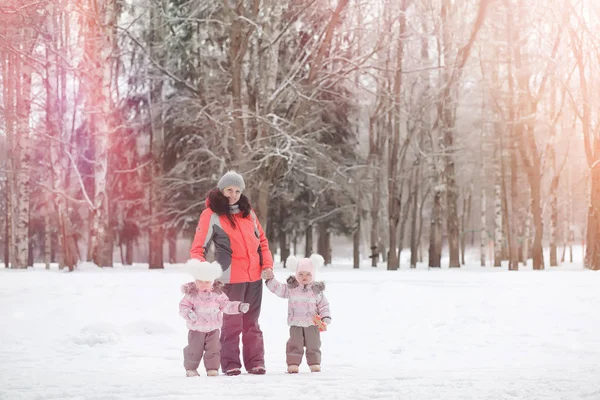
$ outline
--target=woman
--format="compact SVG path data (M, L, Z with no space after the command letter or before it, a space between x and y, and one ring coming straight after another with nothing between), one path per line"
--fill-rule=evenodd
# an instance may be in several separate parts
M216 188L211 191L206 202L207 207L201 214L191 250L191 258L205 261L206 251L212 242L215 249L215 261L219 262L223 270L221 281L225 284L223 290L231 301L238 301L251 304L246 314L232 315L224 315L223 324L220 338L221 348L221 369L227 375L232 376L241 374L239 337L242 333L243 357L245 369L252 374L265 374L263 335L258 323L262 299L262 279L270 279L274 276L272 271L273 261L265 234L246 196L242 194L245 188L243 177L235 171L230 171L221 177Z

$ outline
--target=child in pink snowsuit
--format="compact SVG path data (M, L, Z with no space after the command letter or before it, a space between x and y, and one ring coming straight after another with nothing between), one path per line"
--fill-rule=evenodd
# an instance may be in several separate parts
M220 332L223 322L223 313L232 314L247 313L250 304L237 301L229 301L228 297L221 290L222 283L216 280L222 275L222 269L219 263L202 262L194 259L187 262L186 267L196 281L181 286L184 296L179 305L179 314L186 320L188 331L188 344L183 350L186 377L199 376L197 369L204 355L204 363L208 376L217 376L220 363Z
M329 303L323 293L325 286L323 282L314 282L315 269L320 268L324 263L323 257L314 253L310 258L305 258L298 260L293 256L288 257L286 265L291 268L296 268L296 274L287 278L287 284L280 283L275 278L266 280L267 288L279 297L288 299L288 324L290 328L290 337L286 346L286 360L288 367L288 373L297 373L306 347L306 358L311 372L320 372L321 356L321 344L319 328L315 324L315 316L320 316L323 324L328 325L331 321Z

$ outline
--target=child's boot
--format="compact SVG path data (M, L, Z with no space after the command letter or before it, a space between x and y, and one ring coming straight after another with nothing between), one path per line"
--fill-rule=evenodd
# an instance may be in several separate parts
M199 374L197 370L195 369L193 370L186 370L186 377L192 377L199 376Z
M319 364L312 364L314 365L310 365L310 368L311 372L321 372L321 368Z
M218 376L218 371L216 370L207 370L207 376L211 377L214 376Z
M299 372L299 366L297 365L288 365L287 372L291 374L294 374Z

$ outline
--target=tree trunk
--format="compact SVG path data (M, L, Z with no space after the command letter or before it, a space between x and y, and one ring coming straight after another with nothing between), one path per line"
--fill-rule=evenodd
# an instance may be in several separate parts
M305 247L304 256L306 257L310 257L310 256L313 252L313 229L312 225L308 225L305 230Z
M297 231L295 230L293 231L292 240L292 244L293 254L296 255L298 254L297 242L298 240Z
M360 268L360 246L361 224L361 217L362 211L360 193L360 188L357 183L356 198L357 205L356 210L356 223L354 228L353 237L353 268L356 269Z
M458 187L456 183L456 176L453 155L449 154L445 156L446 162L445 168L446 180L446 191L447 213L447 230L449 250L449 268L456 268L460 267L459 256L459 232L458 209L457 205L458 199ZM449 128L445 134L445 148L448 149L453 146L453 133Z
M168 242L169 260L169 264L173 264L177 263L177 233L175 229L171 228L168 232Z
M5 232L4 255L4 264L5 268L9 268L10 264L10 258L11 236L11 221L12 217L11 192L11 187L8 177L7 179L5 190L6 203L5 226Z
M31 217L31 206L28 211L28 215L27 222L28 220L27 229L27 266L32 266L33 268L34 262L34 251L35 243L33 239L34 233L32 230Z
M59 268L68 267L70 271L73 271L78 261L78 253L76 250L76 244L73 237L73 231L65 211L65 205L61 200L57 205L59 212L58 218L59 220L59 239L61 243L61 259L59 263Z
M398 251L399 265L400 263L402 250L404 249L405 238L406 234L406 229L407 223L410 215L411 207L411 203L413 202L412 185L413 187L412 178L408 181L407 187L409 194L402 209L402 213L401 220L398 232Z
M557 193L558 187L558 178L559 177L555 176L551 185L550 192L551 221L550 228L550 267L558 266L557 256L558 236L558 197Z
M485 267L486 265L486 248L488 243L487 224L487 194L486 187L485 160L482 149L480 149L481 159L481 170L480 205L480 222L481 226L480 231L480 266Z
M379 258L379 253L378 244L380 240L379 233L379 219L380 197L380 179L374 176L374 187L372 195L371 210L370 209L371 221L371 231L370 235L371 247L370 245L371 253L370 257L371 259L371 267L377 267L377 263ZM376 170L373 174L377 174Z
M397 40L396 62L395 66L394 87L394 111L391 116L392 120L388 145L387 174L388 190L388 212L389 252L387 266L387 270L397 270L399 267L399 256L397 250L398 244L397 239L398 227L402 205L402 183L398 178L403 162L400 143L401 141L402 109L403 68L404 46L404 36L406 29L406 11L408 4L408 0L400 0L399 32ZM405 144L410 139L406 138Z
M528 206L526 210L523 238L522 241L522 250L523 266L527 266L529 257L531 259L531 245L530 247L531 239L531 215L530 206Z
M155 153L153 173L151 179L149 202L150 215L151 215L149 231L149 269L164 269L164 253L163 246L165 238L164 218L162 217L164 202L160 183L157 181L162 174L162 161ZM161 144L154 141L154 134L151 146L161 146ZM162 128L157 129L162 131Z
M502 195L502 161L502 141L497 139L495 150L496 155L495 178L495 193L494 212L495 216L494 223L494 267L500 267L502 258L502 246L503 238L502 231L503 224ZM497 129L495 133L499 133Z
M132 265L133 263L133 257L134 249L133 245L134 241L132 239L128 238L125 242L125 264L128 265Z
M413 182L413 186L412 190L413 194L412 203L411 230L410 246L411 250L410 268L416 268L417 263L418 259L418 249L420 238L420 230L417 225L419 213L419 196L420 180L421 176L420 171L420 163L418 160L415 170L415 178Z
M28 123L29 115L19 117L28 119L19 123L19 131L18 135L19 147L16 152L16 156L20 158L19 165L15 178L16 182L16 197L13 202L14 238L13 268L28 268L29 242L29 208L30 192L29 183L30 157L28 153L30 152L28 141L29 133Z
M232 127L234 138L233 149L234 163L241 162L246 136L243 112L243 69L245 56L247 52L249 35L249 29L247 25L246 12L243 0L236 0L236 5L233 10L227 5L227 10L230 17L231 24L229 50L229 69L231 72L231 83Z
M453 7L450 0L442 0L440 17L441 23L441 43L444 63L441 73L441 84L442 88L441 95L437 105L442 137L440 142L442 158L444 165L442 171L446 197L446 218L449 255L449 268L460 268L459 251L459 237L460 239L458 208L458 186L456 182L456 175L454 157L455 151L454 147L455 113L456 102L455 97L455 86L459 81L451 81L454 71L451 62L453 58L454 48L450 23L453 16Z
M508 271L518 271L518 264L519 260L517 236L517 224L518 218L517 211L518 197L517 186L518 182L517 177L518 170L517 161L517 156L514 141L512 139L510 147L510 171L511 175L509 192L511 197L506 200L507 208L508 240L509 246L509 260Z
M149 235L149 269L164 269L164 243L167 236L165 226L167 222L164 216L165 201L164 196L165 191L162 181L165 166L163 156L165 137L164 83L160 71L150 68L149 73L155 77L151 81L148 107L150 114L150 121L151 125L150 134L151 171L149 193L149 212L150 216ZM164 19L164 11L168 5L165 0L160 0L157 6L151 8L149 24L151 30L148 41L150 56L161 68L165 68L166 58L164 44L166 33L166 23Z
M88 65L86 73L88 81L87 86L90 94L87 99L88 113L94 140L94 191L90 240L92 260L95 264L101 267L107 267L112 266L112 255L113 245L109 226L108 169L108 161L110 142L114 129L112 94L114 75L114 50L116 46L116 34L115 30L118 13L116 3L110 0L98 1L89 0L85 25L86 38L84 47L85 55Z
M331 239L330 234L329 227L327 223L319 223L318 226L317 252L323 257L325 261L325 265L330 265L332 260L331 249Z
M279 235L278 233L279 241L280 256L280 260L283 264L287 259L287 258L290 254L290 249L288 243L288 235L281 229L281 225L280 224Z
M46 31L50 33L45 43L46 49L46 74L47 78L45 82L46 94L46 129L51 138L49 142L50 170L53 193L50 200L53 205L54 220L58 228L56 234L57 246L52 239L54 231L49 238L51 247L50 261L57 261L57 247L60 247L59 270L66 266L72 272L78 261L78 252L74 251L76 245L73 240L66 201L62 194L67 191L67 172L74 167L70 161L70 148L64 143L70 143L71 139L67 132L64 122L66 100L63 95L66 90L66 68L61 67L63 62L60 56L69 42L68 27L68 18L63 18L60 10L49 3L46 9L47 15L46 21L47 25ZM89 208L93 209L93 205L84 192ZM56 23L63 20L63 24Z
M423 216L423 212L425 207L425 203L429 195L430 189L428 189L422 197L420 202L419 211L419 218L417 240L418 238L418 262L421 263L423 262L423 249L422 236L424 220Z
M429 255L429 267L436 268L441 268L442 237L442 198L443 194L438 184L434 189L433 205L432 210L430 232Z
M57 262L57 250L58 246L59 238L58 234L56 232L52 232L51 236L50 253L50 259L51 263L53 262Z
M50 269L51 260L52 244L52 230L50 214L50 207L46 206L44 210L44 258L45 268Z
M9 192L11 197L10 201L11 211L10 229L8 238L11 249L11 268L27 268L29 240L28 233L30 196L29 195L29 173L31 160L30 149L30 140L31 136L30 127L32 76L33 70L28 58L33 50L35 33L31 26L23 26L22 29L9 32L5 39L18 51L14 53L8 53L2 63L2 73L4 86L4 102L5 126L11 155L9 160L11 173L8 178L7 184L11 186Z
M468 224L471 218L472 195L473 189L473 185L471 184L466 196L463 199L463 210L461 218L461 251L462 265L465 265L466 239L466 235Z
M567 175L567 188L566 192L567 198L567 218L565 218L565 233L566 237L565 248L569 247L570 263L573 263L573 243L574 239L573 218L573 200L572 189L571 166L570 162L567 166L568 170ZM563 263L565 260L565 255L563 255Z
M388 262L388 257L389 253L386 249L386 247L385 242L381 241L380 241L378 245L379 251L381 255L383 264Z
M262 179L258 184L258 199L256 207L256 213L259 220L262 226L266 226L268 220L269 206L269 195L271 186L271 182L266 179Z
M588 212L587 231L585 254L584 263L585 267L591 270L600 270L600 168L593 168L590 175L591 183L590 200Z
M397 223L394 219L390 219L388 224L389 236L389 246L387 268L389 270L397 270L399 267L399 262L397 250Z
M570 257L569 262L572 263L573 263L573 243L575 238L574 237L574 230L572 229L570 230L569 231L569 251Z
M587 226L587 246L585 246L584 262L584 266L591 270L600 270L600 168L597 167L600 160L600 142L597 131L592 125L592 118L593 118L591 97L589 92L587 79L585 53L587 50L584 46L582 40L576 34L575 30L570 30L571 41L571 45L573 53L577 62L582 109L581 113L577 112L579 118L581 122L586 159L590 174L588 211Z
M543 227L541 203L541 187L540 189L541 177L537 174L535 174L531 183L532 188L531 192L532 210L533 220L535 229L534 238L532 246L533 268L535 270L543 270L544 267L542 243L543 233Z
M371 266L376 268L379 257L379 252L378 245L380 241L379 222L379 216L381 201L381 182L380 175L383 170L382 164L384 141L384 132L380 125L381 119L378 113L384 102L379 96L378 99L377 110L369 117L369 156L368 161L370 168L371 180L373 183L373 188L371 200L370 217L371 221L370 230L370 248L371 252L369 256L371 260Z
M558 194L560 179L562 172L563 166L557 166L555 143L557 142L556 137L557 132L556 121L557 116L556 101L557 87L555 79L552 78L550 106L550 115L551 119L550 128L550 136L547 148L548 162L553 172L549 191L550 215L550 267L558 266L558 262L557 257L559 236L558 217Z

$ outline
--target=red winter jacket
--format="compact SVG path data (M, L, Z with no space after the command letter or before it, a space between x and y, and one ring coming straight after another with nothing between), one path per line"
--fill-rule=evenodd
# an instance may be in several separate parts
M190 253L191 257L205 262L206 251L212 242L215 248L215 261L219 262L224 271L222 276L219 280L225 283L234 283L253 282L261 279L261 270L273 267L273 259L269 248L267 239L261 226L253 210L245 219L240 212L232 215L236 226L232 226L226 215L218 215L208 207L201 214Z

